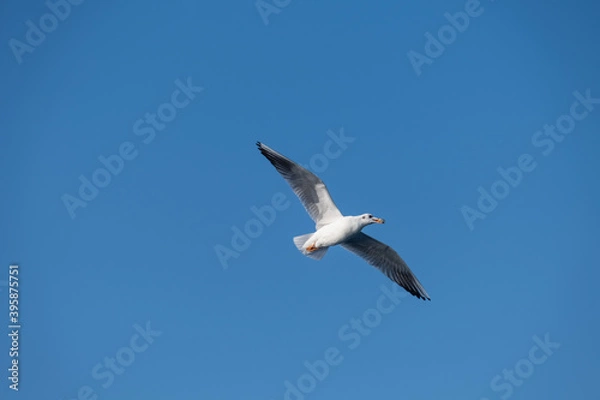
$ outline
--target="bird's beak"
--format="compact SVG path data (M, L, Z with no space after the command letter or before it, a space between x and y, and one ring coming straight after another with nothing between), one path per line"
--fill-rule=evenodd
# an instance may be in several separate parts
M381 218L373 218L373 220L372 218L373 222L381 224L384 224L385 222L385 220Z

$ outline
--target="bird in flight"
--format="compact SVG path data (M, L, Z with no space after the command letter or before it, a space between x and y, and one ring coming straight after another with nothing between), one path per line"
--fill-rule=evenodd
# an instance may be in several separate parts
M385 221L381 218L375 217L371 214L364 214L356 216L343 216L333 201L327 188L320 178L303 167L262 143L257 141L258 149L270 162L288 183L310 216L316 224L315 232L294 237L293 240L298 250L308 257L318 260L322 259L329 247L339 245L367 261L370 265L375 266L393 281L402 287L412 295L424 300L430 300L429 296L422 285L397 252L387 245L361 232L363 228L374 223L382 225Z

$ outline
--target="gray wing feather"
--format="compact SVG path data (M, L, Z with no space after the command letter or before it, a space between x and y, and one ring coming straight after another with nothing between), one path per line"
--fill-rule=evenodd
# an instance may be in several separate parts
M387 245L361 232L360 232L341 244L341 246L364 259L371 265L375 266L387 276L414 296L426 300L430 300L429 296L419 281L396 251Z
M303 205L310 216L316 224L317 229L343 216L333 201L324 183L314 174L298 164L260 142L256 142L261 153L265 156L288 183Z

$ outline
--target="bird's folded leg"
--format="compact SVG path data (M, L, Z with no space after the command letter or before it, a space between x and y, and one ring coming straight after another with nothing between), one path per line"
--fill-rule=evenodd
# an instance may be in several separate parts
M319 249L315 246L314 242L313 244L312 244L306 248L306 251L309 252L313 252Z

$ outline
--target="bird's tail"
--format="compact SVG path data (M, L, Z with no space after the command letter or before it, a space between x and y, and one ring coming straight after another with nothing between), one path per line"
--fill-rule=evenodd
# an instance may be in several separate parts
M306 251L305 245L308 240L313 236L313 232L308 234L300 235L293 238L294 243L300 252L307 256L316 260L322 259L329 247L322 248L311 252Z

